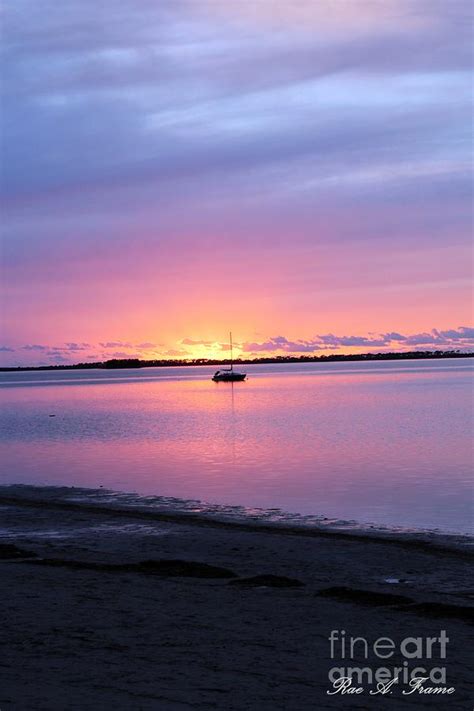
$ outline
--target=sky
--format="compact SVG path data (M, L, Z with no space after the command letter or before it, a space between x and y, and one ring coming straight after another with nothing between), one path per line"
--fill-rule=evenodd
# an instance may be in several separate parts
M228 331L232 329L238 353L249 356L444 348L474 349L472 302L472 4L463 0L245 0L225 3L218 0L100 1L17 0L2 5L2 164L1 255L2 321L0 363L6 365L69 363L116 357L185 358L227 356Z

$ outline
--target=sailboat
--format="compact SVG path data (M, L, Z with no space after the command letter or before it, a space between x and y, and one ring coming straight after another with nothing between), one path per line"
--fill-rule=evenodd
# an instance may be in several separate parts
M243 381L246 377L246 373L242 373L238 372L233 369L233 352L232 333L230 333L230 351L231 355L230 362L230 368L217 370L211 379L215 382L225 381L226 382Z

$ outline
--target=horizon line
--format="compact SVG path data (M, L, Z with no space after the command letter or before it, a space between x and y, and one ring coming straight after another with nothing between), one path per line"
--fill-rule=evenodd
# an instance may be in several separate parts
M385 352L369 352L352 354L348 353L321 355L292 355L264 356L253 358L235 358L232 362L243 364L268 364L284 362L349 361L380 360L411 360L427 358L438 359L453 357L474 357L474 351L463 351L459 349L447 350L436 349L436 350L395 351ZM219 359L211 358L154 359L127 358L114 358L106 360L91 362L80 362L72 364L57 364L22 366L0 366L0 372L43 370L101 369L119 369L149 367L178 367L227 364L231 362L230 358Z

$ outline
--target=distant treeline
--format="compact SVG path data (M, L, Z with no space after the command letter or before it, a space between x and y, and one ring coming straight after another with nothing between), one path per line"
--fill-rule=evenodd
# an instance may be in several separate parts
M299 356L284 356L264 357L248 359L234 359L234 364L260 364L283 363L350 361L372 361L457 358L473 357L474 353L465 353L458 350L447 351L437 350L435 351L420 351L380 353L348 354L337 354L314 356L303 355ZM168 367L206 365L230 365L230 359L210 359L202 358L186 360L142 360L135 358L129 359L112 359L104 361L89 363L80 363L72 365L26 366L10 367L1 367L0 371L60 370L85 369L121 369L151 367Z

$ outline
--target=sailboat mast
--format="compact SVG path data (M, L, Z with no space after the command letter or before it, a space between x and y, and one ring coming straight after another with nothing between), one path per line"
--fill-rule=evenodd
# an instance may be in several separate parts
M232 334L230 331L230 346L231 360L230 369L233 370L233 349L232 338Z

